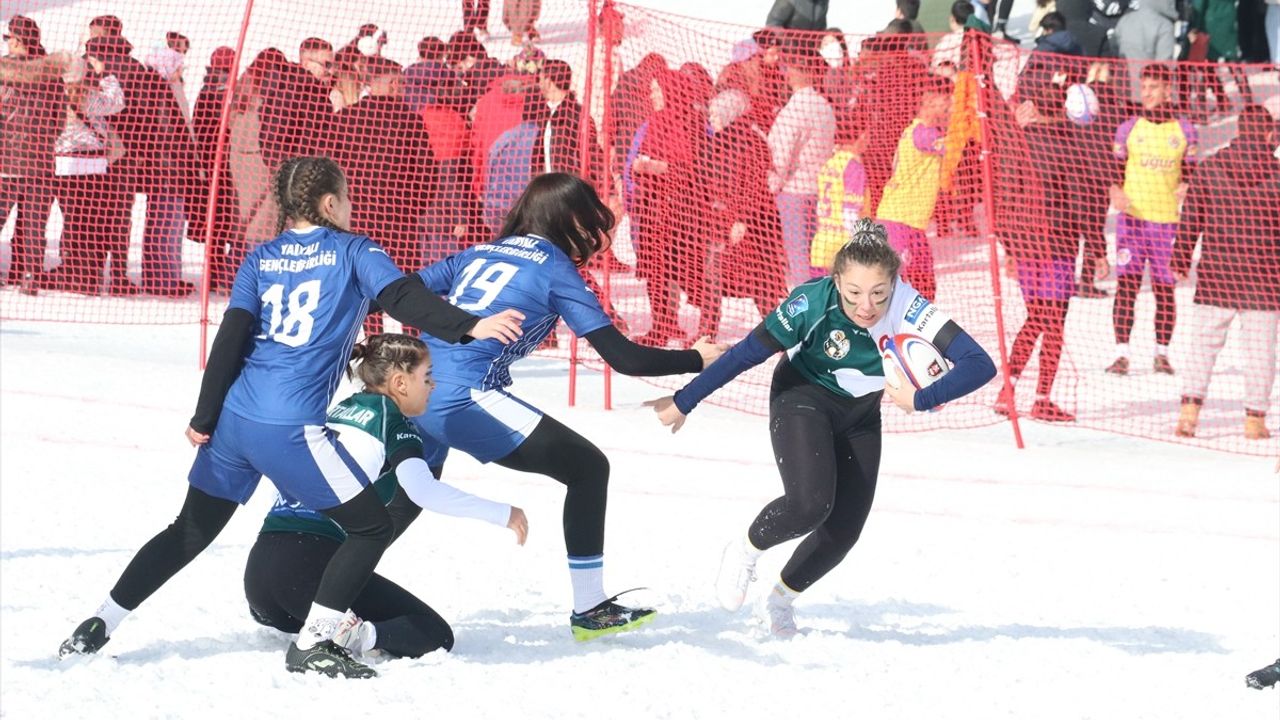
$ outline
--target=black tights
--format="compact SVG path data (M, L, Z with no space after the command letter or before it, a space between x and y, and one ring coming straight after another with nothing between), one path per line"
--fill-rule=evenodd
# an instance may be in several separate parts
M253 620L287 633L296 633L301 629L316 593L322 575L341 545L337 540L308 533L288 532L261 533L249 554L244 577L245 593ZM376 648L398 657L417 657L437 649L451 650L455 639L449 624L427 604L397 584L375 572L351 604L351 610L364 620L373 622L377 631Z
M1070 301L1026 299L1027 318L1015 337L1012 347L1010 361L1010 371L1015 377L1020 376L1030 358L1037 339L1043 336L1040 354L1040 366L1037 390L1039 396L1048 396L1056 378L1063 342L1065 321Z
M185 502L174 522L150 540L136 553L111 592L112 599L124 609L134 610L203 551L224 528L238 507L236 502L211 496L194 487L189 487ZM393 529L388 512L371 485L347 502L323 512L342 527L347 534L347 540L334 554L319 584L315 600L320 605L337 610L346 610L367 582L392 536Z
M593 443L549 416L543 416L536 428L516 450L496 462L503 467L519 471L546 475L565 485L566 492L563 510L563 532L567 551L570 556L590 557L603 553L608 481L610 469L608 459Z
M1116 342L1120 344L1128 344L1134 322L1134 308L1142 280L1142 273L1119 276L1113 309L1113 324ZM1175 285L1152 281L1151 285L1156 304L1155 323L1155 338L1158 345L1168 346L1171 341L1176 322Z
M784 359L775 373L770 412L771 439L785 494L766 505L749 528L749 539L756 548L765 549L807 534L781 572L781 579L791 590L804 591L841 562L859 538L874 499L881 448L879 393L856 399L843 398L801 379L796 383L795 372Z

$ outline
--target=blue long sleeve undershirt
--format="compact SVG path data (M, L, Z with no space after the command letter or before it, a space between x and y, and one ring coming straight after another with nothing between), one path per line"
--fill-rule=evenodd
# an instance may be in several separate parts
M784 348L761 324L675 394L673 399L677 408L687 416L704 399L748 369L760 364ZM996 369L990 357L966 331L958 330L942 354L953 364L952 370L932 385L915 393L914 402L916 411L924 411L957 399L980 388L995 376Z

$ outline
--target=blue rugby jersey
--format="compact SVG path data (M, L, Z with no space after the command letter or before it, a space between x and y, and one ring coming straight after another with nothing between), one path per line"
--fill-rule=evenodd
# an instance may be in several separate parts
M558 318L563 317L570 329L580 336L611 324L598 299L588 288L572 260L549 240L536 236L512 236L474 246L421 270L419 274L430 290L448 296L448 301L463 310L485 318L511 308L524 313L523 336L516 342L506 345L491 339L473 341L465 345L453 345L431 338L425 338L432 351L433 375L436 381L487 390L505 387L511 384L509 365L535 350L553 329Z
M339 383L371 299L404 275L381 248L369 238L317 226L301 232L290 230L251 251L237 273L228 308L241 308L259 317L258 330L242 370L227 394L223 409L260 422L285 425L324 424L328 406Z

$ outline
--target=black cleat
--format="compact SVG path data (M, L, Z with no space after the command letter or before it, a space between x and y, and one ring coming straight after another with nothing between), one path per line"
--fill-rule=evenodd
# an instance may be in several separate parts
M631 608L615 603L617 595L584 612L571 614L571 632L577 641L586 641L612 634L633 630L652 621L656 616L656 611L652 608Z
M286 669L293 673L316 672L332 677L342 677L360 679L377 677L376 671L352 658L348 651L330 640L325 640L306 650L300 649L296 643L290 643L286 656Z
M1280 658L1273 664L1250 673L1246 677L1246 683L1249 688L1262 689L1275 686L1280 680Z
M106 624L101 618L92 617L79 625L68 639L63 641L59 649L59 658L65 658L72 655L87 655L97 653L109 640L106 631Z

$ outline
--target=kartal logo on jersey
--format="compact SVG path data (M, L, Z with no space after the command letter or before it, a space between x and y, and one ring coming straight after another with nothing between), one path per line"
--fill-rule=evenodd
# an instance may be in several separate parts
M824 342L823 347L826 355L835 360L839 360L843 358L848 354L851 343L843 330L836 329L831 331L828 337Z

